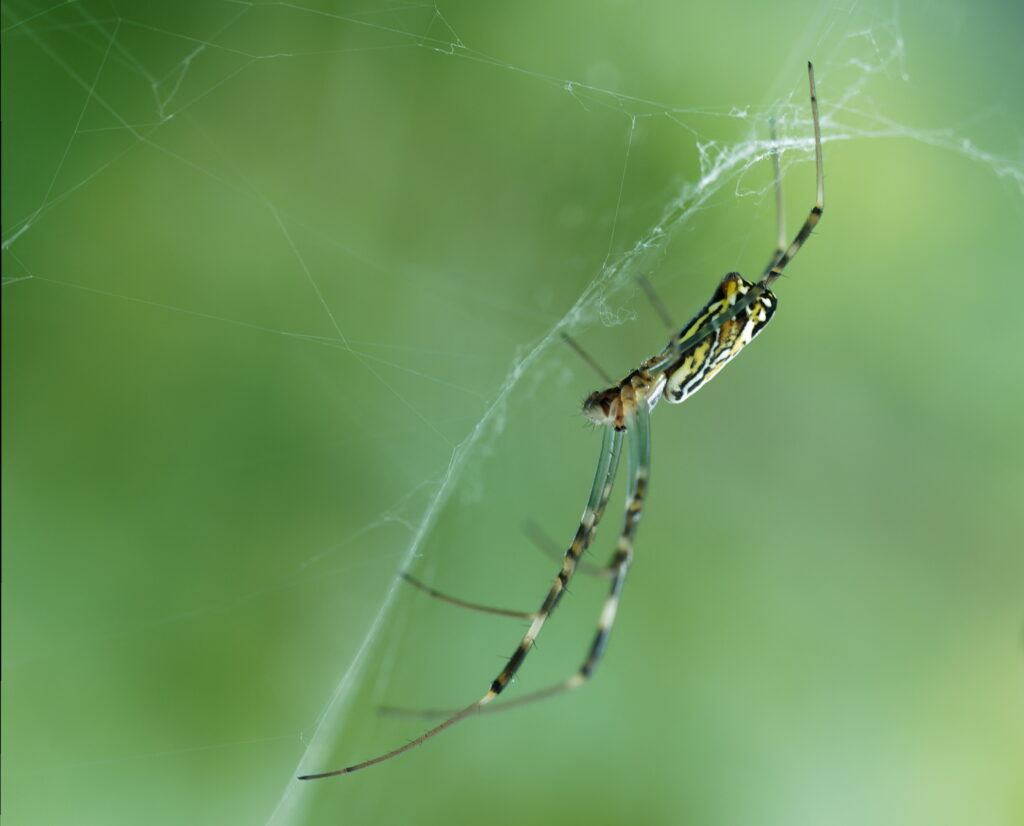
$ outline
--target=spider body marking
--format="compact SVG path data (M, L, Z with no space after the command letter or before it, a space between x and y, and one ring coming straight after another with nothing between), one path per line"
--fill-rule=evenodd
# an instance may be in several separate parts
M662 396L671 404L682 403L706 384L747 345L759 334L771 319L777 307L777 298L766 287L728 318L723 318L758 286L734 272L725 276L712 298L661 352L649 358L616 385L591 394L583 404L583 414L597 425L610 425L624 430L627 411L641 399L646 399L651 411Z

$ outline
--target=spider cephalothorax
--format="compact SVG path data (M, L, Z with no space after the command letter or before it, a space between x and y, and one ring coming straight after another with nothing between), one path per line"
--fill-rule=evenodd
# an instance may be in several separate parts
M583 404L582 411L591 422L598 425L610 425L620 431L625 429L627 420L632 417L632 409L638 404L645 402L649 410L653 409L659 399L667 380L666 374L662 372L652 374L646 367L648 362L653 363L655 359L649 359L644 365L632 372L617 384L604 390L591 393Z

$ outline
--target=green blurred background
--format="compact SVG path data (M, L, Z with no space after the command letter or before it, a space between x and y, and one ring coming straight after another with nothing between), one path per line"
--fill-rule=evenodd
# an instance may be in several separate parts
M4 4L4 813L11 824L968 824L1010 824L1024 821L1024 751L1021 323L1015 318L1024 212L1022 12L1018 3L712 4L588 2L288 3L11 2ZM340 767L396 746L422 731L421 721L380 717L377 704L456 708L479 697L519 638L522 623L459 611L396 584L403 561L435 586L478 601L534 609L555 568L521 536L526 518L566 542L584 501L600 439L577 411L598 380L551 334L582 297L570 330L608 371L622 375L666 338L631 279L646 271L679 321L703 303L724 272L758 273L775 242L770 163L755 146L776 116L783 139L790 232L814 197L804 61L816 61L824 125L828 207L822 225L778 287L782 306L770 331L689 404L655 411L653 486L612 644L594 682L581 691L523 710L467 722L402 758L350 777L297 785L294 775ZM605 585L580 579L522 671L515 692L541 688L574 670L589 643ZM618 503L594 551L605 554L619 522Z

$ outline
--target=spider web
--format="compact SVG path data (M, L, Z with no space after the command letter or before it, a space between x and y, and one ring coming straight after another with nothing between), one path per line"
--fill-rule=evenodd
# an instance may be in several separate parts
M792 35L792 17L751 28L751 45L777 32L785 48L739 68L719 50L698 81L687 58L661 69L668 47L650 44L651 64L627 75L628 56L603 43L598 27L537 13L537 18L455 4L230 2L171 7L69 0L48 5L12 2L3 7L7 70L3 257L10 403L6 419L10 507L7 628L32 629L8 640L8 704L27 709L4 749L37 772L55 760L69 796L91 789L84 822L132 821L134 800L163 800L162 771L205 788L207 771L223 763L268 785L250 810L238 808L245 782L205 794L209 822L312 823L318 792L290 778L343 765L401 742L368 711L383 699L432 706L456 685L474 699L510 649L503 635L476 642L477 617L452 618L404 592L397 572L413 566L449 589L535 603L544 562L517 551L520 521L533 517L561 540L578 513L597 442L571 414L593 382L560 341L570 332L617 375L660 346L656 317L637 299L636 276L649 275L672 309L698 306L724 271L758 272L774 244L770 154L780 146L790 234L811 204L813 142L802 65L816 61L828 180L842 179L844 148L898 145L965 165L959 174L992 188L1010 218L1021 213L1024 175L1011 100L1005 89L951 96L917 80L914 47L928 32L886 10L823 6ZM694 415L693 432L729 429L720 407L745 405L740 394ZM98 724L77 720L66 688L88 661L100 664L77 688ZM800 260L820 282L833 263L814 239ZM829 291L793 298L793 322L848 284ZM929 93L963 108L921 113L907 103ZM657 11L667 31L692 22L668 6ZM687 496L694 480L714 487L717 476L686 476L674 495ZM179 802L167 822L206 822ZM655 420L656 473L670 471ZM554 661L530 680L559 676L566 666ZM822 232L841 234L831 201ZM1014 351L1010 330L993 347ZM31 820L32 803L8 804Z

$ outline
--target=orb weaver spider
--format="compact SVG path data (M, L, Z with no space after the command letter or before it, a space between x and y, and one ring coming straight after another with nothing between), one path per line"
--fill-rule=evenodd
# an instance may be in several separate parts
M625 434L629 439L627 501L624 523L611 559L602 572L612 582L598 621L598 628L583 664L568 680L488 710L507 709L578 687L590 678L603 653L615 619L623 583L633 558L633 545L647 490L650 462L650 413L662 397L674 405L685 401L708 382L762 331L775 312L777 301L770 288L803 245L822 216L824 205L823 167L819 117L813 68L809 61L808 71L816 167L816 202L794 239L786 246L778 154L773 154L780 241L759 281L749 282L733 271L722 279L710 301L674 336L662 351L651 357L617 383L590 394L582 406L585 417L605 428L598 463L587 503L573 539L563 556L561 567L539 609L531 613L494 609L450 597L403 573L406 580L435 597L466 607L530 620L530 626L506 664L482 697L406 744L368 760L337 770L301 776L302 781L351 773L395 758L486 707L502 693L519 669L561 597L594 538L612 490ZM668 316L655 304L664 319Z

